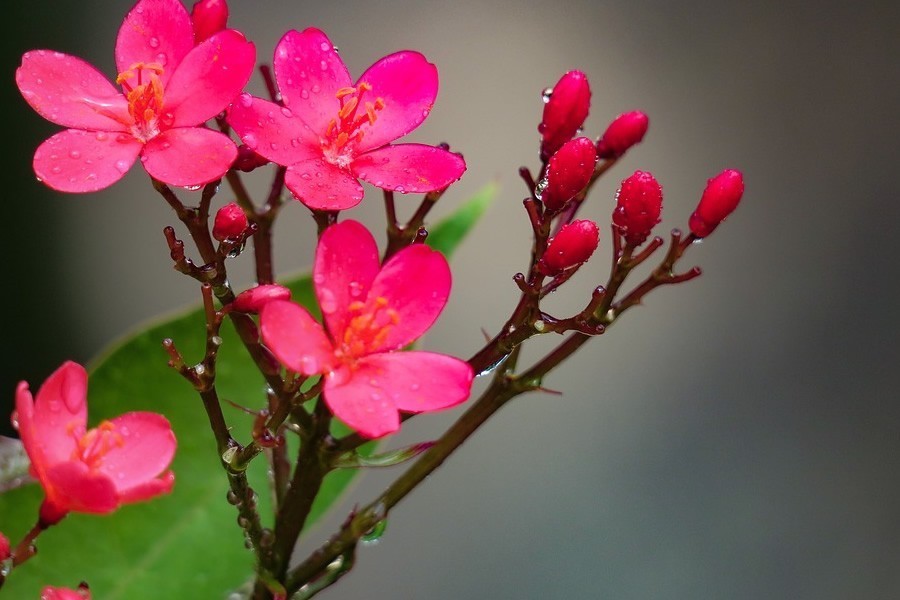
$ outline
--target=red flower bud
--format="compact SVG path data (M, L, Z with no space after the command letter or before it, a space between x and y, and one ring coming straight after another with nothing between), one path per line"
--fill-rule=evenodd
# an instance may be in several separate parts
M233 166L237 169L243 172L251 172L257 168L266 165L269 161L244 144L238 145L238 154Z
M226 0L200 0L194 4L191 14L191 19L194 32L194 43L198 44L221 30L225 29L228 16L228 8Z
M649 121L648 116L640 111L632 111L620 115L612 121L597 143L597 150L598 158L617 158L621 156L629 149L641 141L648 130Z
M593 174L596 161L596 152L594 144L590 139L582 137L567 141L550 159L543 187L539 192L539 197L547 208L552 211L560 210L566 203L587 186Z
M10 544L8 539L0 531L0 562L6 560L10 555Z
M258 313L265 304L273 300L290 300L291 296L290 290L283 286L276 284L263 284L247 290L238 295L232 304L233 309L240 312L251 313Z
M662 204L662 193L661 186L651 173L647 172L637 171L632 175L624 180L620 186L616 196L617 205L612 216L613 222L625 239L627 244L633 246L639 245L645 241L654 226L659 223Z
M540 269L547 275L555 275L565 270L579 266L588 260L597 247L599 240L599 227L591 220L575 220L561 228L557 235L550 239L546 250L540 262Z
M743 177L741 172L733 169L727 169L709 180L696 209L689 219L689 228L694 235L700 238L708 236L730 213L734 211L741 199L744 189Z
M591 92L586 75L582 71L573 70L564 74L553 88L546 100L543 112L542 120L537 129L542 135L541 155L544 160L554 154L562 145L573 137L582 126L589 112Z
M248 226L248 218L242 209L235 203L228 203L217 211L215 218L212 234L215 239L221 242L227 239L234 239L240 237L246 230Z

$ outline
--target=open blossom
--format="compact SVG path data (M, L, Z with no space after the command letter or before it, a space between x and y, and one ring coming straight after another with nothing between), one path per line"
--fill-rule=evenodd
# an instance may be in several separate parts
M386 190L419 193L442 189L460 178L465 170L465 162L461 157L442 148L419 144L390 144L419 126L429 114L438 90L437 69L418 52L402 51L387 56L374 63L354 84L345 64L326 35L310 27L302 32L288 31L276 46L273 67L283 106L245 94L229 108L228 121L246 145L268 160L287 167L285 184L295 197L312 209L341 210L355 206L364 197L360 179Z
M170 492L174 483L174 474L167 469L175 453L176 441L168 421L161 415L147 412L131 412L101 423L95 428L87 430L87 374L83 367L73 362L66 362L47 379L33 399L27 383L21 381L16 392L16 418L23 446L31 462L30 472L40 483L46 495L40 510L41 520L47 525L56 523L71 511L90 513L110 513L122 504L145 500Z
M222 30L195 46L191 18L179 0L140 0L126 17L118 33L115 56L121 92L94 67L77 57L41 49L25 53L16 75L17 84L26 101L45 119L67 128L44 141L34 154L33 167L38 177L49 186L63 192L93 192L107 187L120 180L139 158L150 176L169 185L191 187L203 185L221 177L237 158L236 144L227 136L204 126L207 121L224 110L248 81L255 63L255 47L235 30Z
M398 411L418 413L451 407L468 399L474 372L466 362L446 355L422 351L398 351L418 338L432 325L447 302L451 284L450 269L444 256L421 243L402 249L383 265L379 265L378 250L375 240L363 225L355 221L345 221L327 229L321 237L316 253L313 275L316 295L324 316L326 330L302 307L292 302L273 300L261 308L260 329L265 344L288 369L309 376L320 374L324 376L323 397L332 413L363 436L375 438L397 431L401 425Z

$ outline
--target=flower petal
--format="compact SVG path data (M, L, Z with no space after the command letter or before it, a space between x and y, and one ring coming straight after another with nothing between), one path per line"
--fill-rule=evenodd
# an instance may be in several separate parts
M384 57L371 66L359 79L357 84L365 82L372 86L370 102L379 97L384 101L384 108L378 111L376 121L365 131L365 135L357 148L361 152L382 146L410 132L423 122L430 112L436 98L438 89L438 76L436 67L421 54L413 51L402 51Z
M441 148L420 144L400 144L386 146L358 156L350 166L351 171L358 177L380 188L405 193L422 193L445 188L462 176L466 169L466 164L462 157Z
M290 370L309 376L330 371L335 361L333 347L320 324L314 319L306 309L290 301L274 300L264 305L260 312L260 330L262 339L278 360Z
M126 99L96 68L79 58L57 52L39 50L23 54L21 66L16 70L16 83L27 103L44 118L59 125L81 129L111 131L127 131L126 123L131 122Z
M451 275L449 265L442 254L422 244L415 244L401 250L385 263L373 282L362 314L375 314L381 306L395 313L395 323L377 346L370 348L370 352L380 352L398 349L410 343L422 335L435 321L447 302L451 285Z
M334 339L341 340L350 316L348 309L351 303L365 301L372 283L380 269L379 251L375 239L365 226L356 221L347 220L327 228L318 242L313 270L313 279L317 298L329 331Z
M97 191L106 188L121 179L134 163L144 146L131 135L121 133L93 132L70 129L55 134L40 145L34 154L33 167L37 177L50 187L59 191L80 193Z
M165 70L160 75L161 82L166 85L175 68L194 46L193 29L188 11L179 0L140 0L126 16L119 30L115 50L116 65L119 73L125 72L137 63L159 63Z
M167 419L159 414L147 412L130 412L110 420L114 429L113 434L120 443L109 450L103 457L99 470L107 475L114 483L120 494L155 478L168 467L174 455L176 447L175 436Z
M232 164L237 156L237 148L230 138L222 133L199 127L186 127L166 130L148 142L143 150L141 161L149 174L158 180L171 185L189 187L200 186L222 177Z
M107 475L91 470L82 462L74 460L56 463L48 470L46 482L42 481L49 502L61 510L100 514L111 512L118 507L119 501L114 483Z
M174 115L173 127L191 126L204 123L225 109L239 94L248 81L254 69L256 52L254 44L246 40L243 35L234 30L224 30L201 43L189 52L175 70L165 90L165 109Z
M290 165L286 171L285 184L298 200L311 209L326 210L344 210L354 207L362 200L364 192L358 180L349 173L319 158L315 158Z
M264 99L254 97L248 94L241 94L228 110L227 121L248 147L268 160L284 166L322 156L318 138L304 121L296 116L291 110Z
M399 430L400 426L399 414L388 394L373 377L378 374L360 361L352 370L345 367L326 378L323 390L324 400L334 415L362 436L372 439L381 437Z
M341 105L335 93L340 89L351 85L350 73L326 34L314 28L309 28L301 32L290 30L282 37L275 50L274 69L276 80L284 103L301 118L319 135L324 134L329 122L336 117Z
M34 399L26 382L20 382L16 392L16 411L20 437L38 478L43 480L47 470L52 463L69 459L75 448L75 435L83 434L86 426L87 412L86 402L87 388L87 375L83 367L73 362L66 362L45 380Z
M119 499L120 503L129 503L147 500L163 494L167 494L171 492L173 488L175 479L173 471L167 471L158 477L141 482L133 487L119 491Z
M466 400L469 396L474 374L471 367L465 361L446 355L428 352L410 351L372 354L359 360L358 365L360 369L365 369L372 379L387 393L396 407L400 410L414 413L439 410L454 406Z

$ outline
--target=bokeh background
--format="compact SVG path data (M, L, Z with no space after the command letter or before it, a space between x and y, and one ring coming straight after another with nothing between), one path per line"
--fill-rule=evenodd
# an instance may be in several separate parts
M395 511L380 542L360 550L356 569L325 597L356 599L834 599L900 597L900 395L896 391L900 352L900 188L897 183L900 130L900 3L887 1L497 1L371 0L363 2L232 0L232 25L245 31L266 59L286 28L321 27L336 43L354 75L384 54L403 48L417 48L440 67L441 91L434 111L411 139L431 143L446 141L466 156L469 172L438 205L437 217L490 181L499 182L502 194L454 260L455 290L448 308L424 345L466 357L504 321L517 295L510 276L526 265L529 237L517 167L536 166L541 90L571 68L588 73L594 100L584 134L596 137L614 115L637 107L651 116L646 140L600 182L583 215L607 223L618 182L636 169L652 170L666 191L661 232L684 225L708 177L729 166L744 170L747 195L735 215L703 244L692 248L684 265L702 264L704 276L686 285L661 289L544 382L564 395L529 395L507 406ZM36 386L66 357L84 362L141 321L196 301L197 287L172 270L160 230L176 220L138 168L110 190L85 196L58 195L36 183L29 163L35 146L57 129L29 110L12 83L23 51L46 47L82 56L113 76L112 49L118 25L132 2L37 1L7 5L3 56L4 198L2 282L2 412L6 414L18 379ZM285 212L276 234L278 271L288 273L309 266L315 229L298 203ZM582 305L590 288L607 278L610 236L604 232L599 253L553 302L561 314ZM332 520L311 532L304 546L320 544L355 502L370 499L398 472L376 472L363 478ZM411 421L396 444L433 438L458 414L454 411ZM380 199L369 189L368 201L349 215L378 227ZM249 284L249 255L236 263L235 286Z

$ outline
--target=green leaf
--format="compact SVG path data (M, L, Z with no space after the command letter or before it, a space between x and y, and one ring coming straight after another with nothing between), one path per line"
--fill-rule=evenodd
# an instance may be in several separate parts
M160 598L223 598L253 575L253 553L245 548L243 534L236 522L237 510L225 500L228 488L203 406L191 386L166 364L168 359L160 342L171 337L187 362L198 362L204 353L205 329L202 310L194 309L148 326L116 344L91 363L88 396L90 426L125 412L143 410L163 413L171 422L179 445L172 468L177 477L173 494L148 502L124 506L110 516L71 514L38 537L38 554L12 572L0 593L9 598L38 598L43 585L75 587L83 580L89 584L95 597L107 600L156 600ZM217 367L217 386L220 397L253 410L261 409L266 385L230 324L225 324L221 333L223 340ZM39 486L31 484L0 494L0 530L15 544L34 525L43 494ZM495 185L486 187L433 229L428 242L450 256L481 215L495 194ZM330 474L314 504L308 523L315 523L340 497L359 470L339 469ZM259 508L265 526L272 526L265 457L252 461L247 476L260 497ZM247 442L253 417L223 402L226 419L238 441ZM309 275L287 281L295 299L319 315ZM360 452L371 452L376 444L367 444ZM31 382L34 391L42 382Z
M484 186L469 199L457 208L454 212L430 229L426 242L431 247L442 252L449 259L465 237L479 220L493 201L500 187L495 181Z

